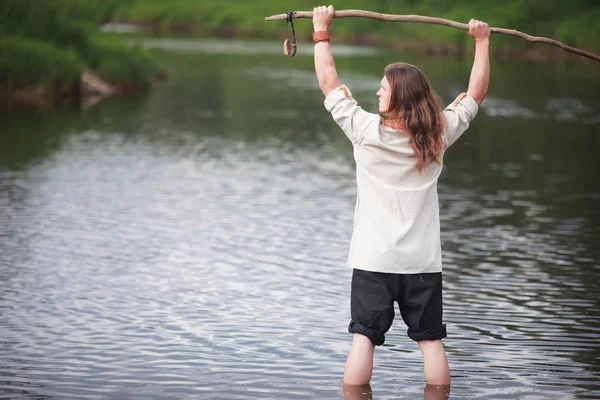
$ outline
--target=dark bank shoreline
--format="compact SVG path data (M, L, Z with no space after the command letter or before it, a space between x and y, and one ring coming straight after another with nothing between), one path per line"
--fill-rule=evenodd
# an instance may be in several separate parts
M51 108L61 105L67 104L85 109L90 107L109 97L116 96L124 97L135 95L150 88L135 81L110 82L102 78L92 70L84 70L78 82L69 85L61 84L35 84L16 87L0 86L0 106L7 109L24 107L43 108ZM152 73L150 84L156 84L169 78L168 74L164 72Z

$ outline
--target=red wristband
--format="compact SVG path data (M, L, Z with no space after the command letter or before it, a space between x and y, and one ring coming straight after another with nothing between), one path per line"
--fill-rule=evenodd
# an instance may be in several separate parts
M322 41L325 42L330 42L330 38L327 31L318 31L312 33L312 39L314 44L315 44Z

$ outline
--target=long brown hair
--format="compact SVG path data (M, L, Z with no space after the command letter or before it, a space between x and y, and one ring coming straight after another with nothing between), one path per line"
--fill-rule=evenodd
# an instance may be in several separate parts
M388 111L380 114L384 121L395 122L400 122L411 135L411 143L416 159L415 165L419 173L431 162L441 163L443 151L443 132L445 125L440 98L434 91L423 73L414 65L403 63L392 63L385 68L384 74L390 85L391 93Z

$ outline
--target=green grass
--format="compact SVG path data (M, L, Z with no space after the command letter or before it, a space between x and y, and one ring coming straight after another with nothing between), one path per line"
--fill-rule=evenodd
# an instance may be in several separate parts
M255 36L272 37L290 34L285 22L265 22L264 17L294 10L311 10L316 3L306 0L264 0L251 2L243 0L3 0L0 13L0 83L18 85L74 82L84 68L92 69L109 82L120 84L132 83L138 86L148 86L154 73L163 73L162 69L144 49L127 45L119 35L99 33L101 23L111 20L151 23L164 31L188 31L203 36L228 33L242 37ZM413 14L440 17L466 23L471 17L486 21L492 26L516 29L535 36L549 37L592 52L600 50L600 3L596 0L507 0L500 2L493 0L369 0L346 0L332 3L339 9L364 9L393 14ZM469 47L472 41L464 32L451 28L425 24L393 23L364 19L346 18L333 21L332 33L337 41L350 41L367 36L376 43L391 46L400 43L462 47ZM492 39L492 47L526 48L530 44L522 39L502 36ZM295 25L299 43L309 42L312 25L311 20L298 20Z
M84 62L74 51L58 48L52 44L35 39L12 37L0 38L0 82L4 82L9 88L17 88L31 84L42 85L71 85L77 83L85 66Z
M46 84L50 82L65 84L77 82L84 68L93 70L110 83L123 85L148 86L152 78L152 74L164 72L143 48L129 46L119 35L100 33L99 28L101 23L111 18L117 5L127 5L130 0L2 0L0 11L0 81L11 87L20 86Z
M466 23L472 18L486 21L492 26L519 30L534 36L544 36L592 51L600 48L600 3L596 0L506 0L501 2L494 0L455 0L451 1L435 0L371 0L367 2L359 0L345 0L333 3L334 7L341 9L362 9L393 14L412 14L439 17ZM252 2L244 0L201 1L197 0L131 0L115 7L114 20L156 24L165 32L178 25L194 25L198 27L194 31L202 35L223 32L234 32L241 36L252 35L272 36L286 33L285 22L266 22L263 17L295 10L310 11L317 3L306 0L264 0ZM347 40L355 36L367 35L379 43L388 44L419 41L426 44L438 44L466 46L470 44L470 38L463 32L450 28L423 24L393 23L364 19L348 18L334 21L332 30L340 39ZM507 43L519 47L528 46L527 42L521 39L500 36L492 41L492 47ZM308 19L296 22L298 35L309 40L312 24Z
M90 44L87 49L83 53L83 57L89 67L96 72L104 79L112 83L127 84L134 84L145 87L150 83L154 74L164 72L160 65L153 60L148 51L141 47L137 47L126 44L121 36L114 34L101 33L90 37Z

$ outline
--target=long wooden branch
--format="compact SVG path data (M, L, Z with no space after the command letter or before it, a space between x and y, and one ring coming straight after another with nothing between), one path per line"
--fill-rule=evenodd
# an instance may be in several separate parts
M374 19L392 22L415 22L442 25L468 31L468 25L450 20L441 18L413 15L400 15L386 14L362 10L340 10L334 12L334 18L357 17ZM491 27L491 33L515 36L519 37L533 43L544 43L556 46L566 51L586 57L600 62L600 56L589 52L566 45L558 41L548 38L531 36L522 32L510 29ZM294 11L291 17L297 19L312 19L314 12L300 11ZM265 18L266 21L270 21L287 20L289 14L277 14Z

